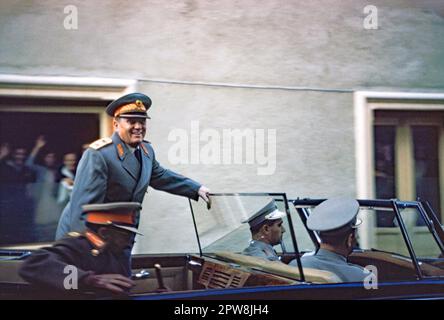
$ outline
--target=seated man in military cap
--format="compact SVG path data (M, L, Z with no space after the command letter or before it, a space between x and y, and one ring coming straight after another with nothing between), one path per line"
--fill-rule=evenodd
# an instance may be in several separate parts
M283 233L285 232L282 219L285 215L285 213L278 210L274 200L271 200L268 204L243 223L248 222L250 226L250 230L252 234L252 239L249 245L242 253L246 255L259 257L267 259L271 261L278 261L280 260L276 252L272 247L281 243Z
M311 268L329 271L334 273L344 282L362 282L369 273L362 267L347 262L347 258L356 244L356 228L361 222L357 217L359 210L359 203L354 199L342 197L328 199L316 207L309 216L307 220L307 226L310 230L317 231L321 240L320 247L318 251L314 254L310 253L301 257L301 262L303 267ZM293 265L298 265L295 259L288 264Z
M116 203L84 205L83 210L87 229L82 233L71 232L64 238L56 242L53 246L40 249L32 253L24 262L19 272L22 278L46 292L72 294L81 294L87 292L93 292L100 295L125 294L135 283L130 279L131 273L130 259L125 253L128 247L132 246L134 237L137 232L136 225L136 212L141 209L140 203L128 202ZM68 278L69 270L73 273L74 279ZM75 266L75 273L72 271Z
M78 166L70 201L66 206L60 218L56 234L56 240L60 238L70 231L83 231L85 227L81 217L81 206L85 204L129 201L142 203L145 194L149 186L164 191L196 200L200 197L209 204L209 189L195 181L162 167L157 160L153 148L149 142L144 139L146 132L146 120L150 118L146 113L151 106L151 98L141 93L131 93L115 100L108 105L106 109L107 114L113 118L114 133L111 137L97 140L84 152Z

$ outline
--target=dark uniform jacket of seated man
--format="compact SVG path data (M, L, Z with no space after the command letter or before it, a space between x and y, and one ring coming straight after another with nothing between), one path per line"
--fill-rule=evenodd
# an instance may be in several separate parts
M197 182L162 167L157 161L153 148L149 142L142 140L146 131L145 123L147 116L146 111L151 105L151 99L142 93L133 93L113 101L107 108L107 113L114 117L114 126L116 131L111 138L100 139L90 145L83 155L79 163L71 199L64 209L60 219L55 238L59 239L69 231L84 231L84 223L81 219L81 206L90 203L102 203L128 201L142 203L148 186L174 194L184 196L196 200L200 196L207 200L205 196L207 189Z
M135 209L140 209L140 203L116 203L118 204L84 205L88 229L82 233L71 232L65 237L50 247L43 248L32 253L24 262L19 272L21 277L35 286L39 293L45 293L60 298L81 295L87 292L93 293L99 296L111 296L115 294L125 294L134 283L129 278L131 274L130 259L124 252L127 246L132 244L133 234L137 233L135 227ZM124 213L119 215L115 211L123 209ZM106 213L113 211L111 216ZM127 218L131 214L131 221ZM111 224L109 219L113 220Z

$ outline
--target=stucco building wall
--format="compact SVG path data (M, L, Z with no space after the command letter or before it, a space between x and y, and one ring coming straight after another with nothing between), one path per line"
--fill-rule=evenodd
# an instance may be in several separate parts
M22 0L0 2L0 73L9 74L47 76L108 77L139 80L136 89L149 95L153 101L147 137L153 144L161 164L204 183L215 192L248 192L263 191L286 192L291 197L324 197L343 194L354 195L356 191L353 91L363 89L442 92L444 85L444 39L444 7L440 1L390 1L336 0L307 2L276 0L258 2L253 0L235 1L40 1L32 2ZM192 121L198 121L201 131L208 129L276 129L276 170L270 175L257 175L257 165L236 165L171 164L167 155L174 143L167 138L173 129L184 129L190 133ZM141 227L146 236L139 240L136 249L140 252L182 251L195 249L194 233L186 199L151 191L145 200ZM369 4L377 6L379 27L376 31L363 29L364 7ZM78 30L65 30L63 22L67 15L63 10L68 5L75 5L78 12ZM199 85L172 83L176 81L203 83Z

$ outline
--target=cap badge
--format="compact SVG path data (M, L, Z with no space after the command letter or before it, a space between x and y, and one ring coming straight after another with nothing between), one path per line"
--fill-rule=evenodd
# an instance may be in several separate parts
M145 106L141 100L136 100L135 103L132 103L124 105L118 108L114 113L114 117L127 113L134 112L146 113L147 110Z

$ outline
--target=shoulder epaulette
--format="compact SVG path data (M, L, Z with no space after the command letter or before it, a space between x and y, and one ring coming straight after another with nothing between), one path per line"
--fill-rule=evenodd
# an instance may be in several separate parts
M77 238L81 236L81 233L75 232L70 232L66 235L70 236L68 237Z
M97 150L103 147L112 143L112 139L108 137L106 138L102 138L95 141L88 146L91 148Z
M85 231L85 236L86 238L94 248L91 250L91 254L94 256L98 256L104 248L106 243L105 242L101 237L94 233L90 231Z

